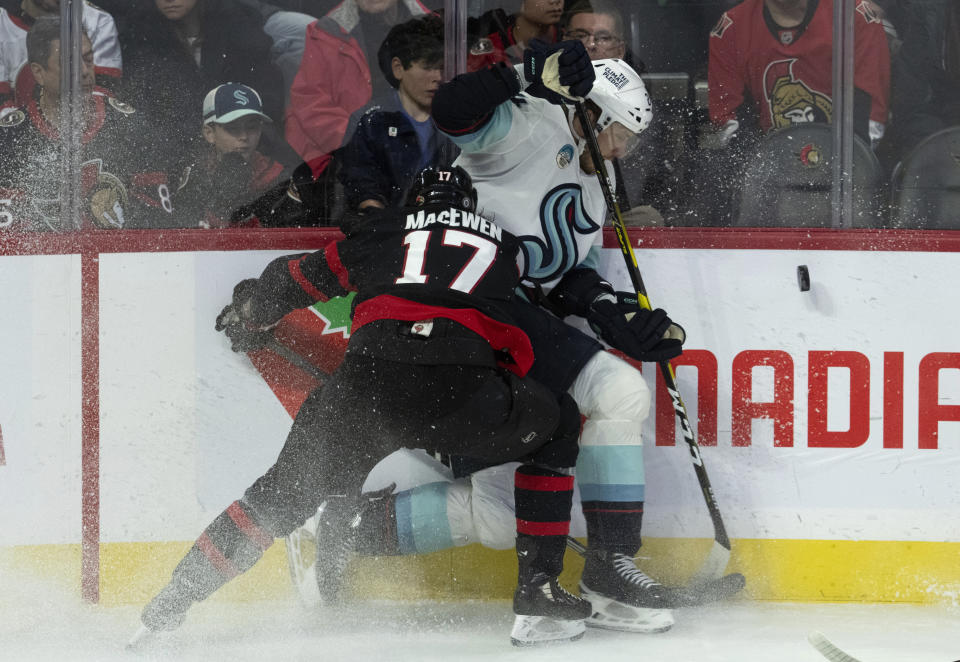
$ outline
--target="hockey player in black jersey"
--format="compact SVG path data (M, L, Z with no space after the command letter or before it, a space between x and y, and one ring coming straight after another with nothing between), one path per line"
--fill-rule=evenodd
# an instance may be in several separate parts
M171 581L142 611L143 627L131 643L136 647L155 633L178 628L192 602L203 600L234 576L251 568L275 539L289 534L322 506L320 517L327 521L324 556L344 563L357 535L350 516L371 501L359 493L365 477L377 462L399 447L421 448L468 457L487 463L522 460L515 474L518 574L512 642L519 645L580 638L591 603L568 593L558 583L569 524L580 415L570 395L553 393L525 376L533 361L530 341L507 314L518 280L516 238L476 212L476 194L464 169L427 169L418 176L407 206L348 219L341 228L346 237L317 252L280 258L269 264L260 278L241 282L217 322L239 352L255 348L284 314L326 297L356 290L353 330L343 363L325 385L311 393L300 410L275 464L209 525L175 569ZM340 586L326 586L322 589L333 595Z

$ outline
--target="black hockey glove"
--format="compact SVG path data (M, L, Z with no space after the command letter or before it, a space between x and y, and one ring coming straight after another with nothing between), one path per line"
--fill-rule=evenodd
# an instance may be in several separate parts
M681 354L685 333L680 325L674 325L663 309L650 310L638 307L635 294L619 293L605 294L596 299L591 305L587 319L591 326L606 343L638 361L657 362L669 360Z
M255 320L253 301L257 288L258 279L246 279L237 284L234 289L232 303L224 308L216 319L215 330L225 332L231 342L231 349L236 352L247 352L259 350L265 346L273 336L271 329L277 322L262 324Z
M525 91L534 96L541 97L554 104L560 104L566 98L571 100L584 97L592 88L595 77L594 67L583 43L577 39L551 44L532 38L524 52L524 76L530 83Z

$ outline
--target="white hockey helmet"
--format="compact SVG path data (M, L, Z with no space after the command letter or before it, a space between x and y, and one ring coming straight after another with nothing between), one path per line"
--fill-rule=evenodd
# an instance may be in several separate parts
M598 133L616 121L634 133L639 134L648 127L653 117L651 101L639 74L621 59L612 58L593 61L596 77L594 84L586 98L594 102L600 109L601 113L597 123Z

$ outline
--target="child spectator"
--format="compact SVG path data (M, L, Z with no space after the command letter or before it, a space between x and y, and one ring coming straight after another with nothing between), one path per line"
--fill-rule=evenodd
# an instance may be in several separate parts
M281 75L270 59L271 40L263 31L261 17L256 11L227 0L145 0L120 20L120 39L125 65L123 90L132 103L150 110L152 118L181 153L187 153L197 134L182 118L194 116L208 90L220 84L232 81L248 85L262 93L269 102L264 112L278 123L282 118L283 91Z
M384 76L396 91L383 106L376 106L364 113L352 138L343 150L340 178L344 186L349 210L390 206L401 202L416 173L427 166L440 165L447 151L449 161L454 156L453 145L437 131L430 114L433 96L442 79L443 56L443 22L439 17L431 15L400 24L391 29L381 47L378 59Z
M285 128L287 141L311 167L315 177L324 172L332 159L331 153L345 143L351 116L370 102L371 98L391 91L385 80L371 75L370 62L376 62L377 50L392 26L430 12L417 0L344 0L325 16L309 26L302 63L291 88Z
M305 208L298 193L298 187L292 183L290 170L258 151L264 124L273 121L264 113L261 97L254 89L242 84L226 83L208 91L203 104L202 142L195 152L193 162L185 167L173 199L179 226L211 228L299 225L302 220Z
M37 19L43 17L60 17L60 0L0 0L0 104L11 102L17 105L26 105L33 96L34 79L27 63L26 35L28 31ZM85 1L82 10L82 26L92 43L94 68L100 84L111 90L115 90L122 71L120 46L118 42L116 24L110 14Z

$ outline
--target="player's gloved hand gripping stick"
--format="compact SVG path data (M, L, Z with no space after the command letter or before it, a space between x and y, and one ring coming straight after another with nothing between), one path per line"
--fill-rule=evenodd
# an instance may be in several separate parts
M694 436L687 412L676 385L675 372L667 359L658 362L666 388L670 395L681 430L690 452L696 475L714 527L714 543L706 560L691 580L691 586L704 585L722 577L729 560L731 546L703 461L698 444ZM647 310L652 310L622 216L606 170L594 127L588 116L582 99L575 99L574 103L577 116L581 125L596 171L620 246L640 307ZM740 575L737 581L743 581Z

